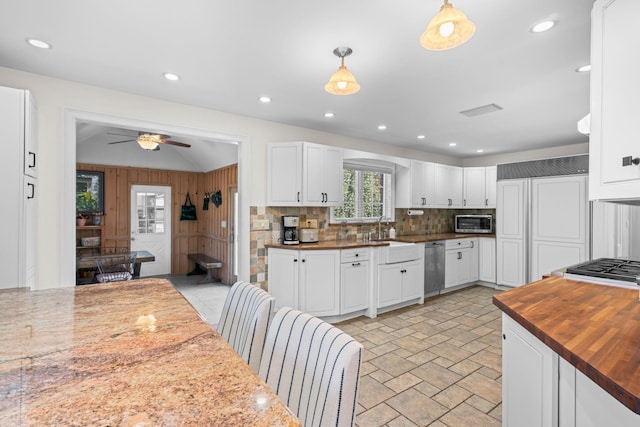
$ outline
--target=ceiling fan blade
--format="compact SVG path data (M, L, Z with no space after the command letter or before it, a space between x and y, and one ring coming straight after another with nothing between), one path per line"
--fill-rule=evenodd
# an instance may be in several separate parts
M127 142L133 142L137 140L134 139L130 139L128 140L124 140L120 141L110 142L107 144L117 144Z
M152 150L149 151L160 151L160 146L158 145L157 147Z
M159 141L159 142L164 144L178 146L182 147L186 147L188 148L192 146L189 144L184 143L175 141L167 140L163 140L165 139Z
M107 134L111 135L126 136L130 138L134 138L138 135L125 134L117 133L107 132Z

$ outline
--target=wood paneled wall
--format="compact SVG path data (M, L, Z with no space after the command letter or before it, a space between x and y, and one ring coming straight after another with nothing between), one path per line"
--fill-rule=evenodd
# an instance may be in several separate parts
M197 252L204 253L222 262L223 266L218 272L222 282L229 285L229 234L230 230L229 211L229 188L237 185L237 164L205 173L175 171L144 168L121 167L87 164L77 164L77 170L103 171L105 175L105 195L104 238L106 247L128 247L130 243L130 194L132 185L163 185L172 187L172 257L171 274L185 274L193 269L193 263L187 259L187 254ZM180 211L188 191L196 208L198 221L180 221ZM217 209L211 202L207 211L203 210L204 193L218 190L222 192L223 204ZM228 225L225 229L221 227L222 221L226 221Z

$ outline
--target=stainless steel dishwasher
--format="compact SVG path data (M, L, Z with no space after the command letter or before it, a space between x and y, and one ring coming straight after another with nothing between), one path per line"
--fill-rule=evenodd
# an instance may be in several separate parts
M445 241L436 241L434 242L427 242L425 245L425 254L424 267L425 271L424 280L424 294L427 296L438 294L444 288L445 278Z

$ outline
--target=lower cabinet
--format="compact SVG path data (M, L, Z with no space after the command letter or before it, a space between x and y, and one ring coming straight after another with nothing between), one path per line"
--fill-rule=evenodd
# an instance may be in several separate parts
M402 263L384 264L378 266L378 292L377 307L380 308L396 304L417 298L423 297L424 289L424 267L423 260L415 260Z
M367 309L369 300L370 275L369 270L370 266L368 261L359 261L345 262L341 264L340 289L340 314L346 314L361 310Z
M340 310L340 250L320 250L318 251L299 251L300 259L299 290L299 309L314 316L325 316L338 315Z
M495 238L486 238L482 237L478 239L478 253L479 257L478 270L478 279L485 282L496 283L496 242Z
M456 239L446 241L445 262L445 288L451 287L471 282L478 280L478 238L470 239Z
M625 406L581 372L507 315L502 313L503 344L502 349L502 425L507 426L524 426L595 427L606 426L627 427L640 426L640 416Z
M273 249L271 247L268 251L268 292L275 298L274 310L276 311L283 307L299 308L298 299L299 258L298 250Z

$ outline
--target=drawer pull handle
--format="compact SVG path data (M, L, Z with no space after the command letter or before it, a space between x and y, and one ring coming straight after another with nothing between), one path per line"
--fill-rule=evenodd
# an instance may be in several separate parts
M352 263L352 266L357 267L355 266L359 266L362 264L358 262L359 263Z
M640 163L640 159L639 157L633 158L632 156L628 156L623 158L622 159L622 166L624 167L634 165L639 165Z

